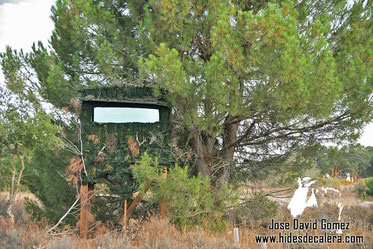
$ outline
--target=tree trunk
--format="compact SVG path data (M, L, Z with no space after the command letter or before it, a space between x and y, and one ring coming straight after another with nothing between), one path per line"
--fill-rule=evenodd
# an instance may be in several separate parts
M13 204L15 197L16 193L15 188L16 188L15 183L16 172L15 163L15 154L13 154L12 157L12 174L10 186L9 199L7 203L7 208L6 212L7 214L10 218L12 223L14 223L15 219L14 218L13 211L12 213Z
M15 147L17 156L21 164L21 168L18 174L17 182L15 188L15 194L17 193L20 183L23 173L23 172L25 168L23 157L21 156L18 150L18 147Z
M8 202L8 204L6 212L10 219L12 224L16 223L15 222L15 220L14 215L12 211L14 199L11 197Z
M15 222L14 215L12 211L13 204L16 197L21 180L25 167L23 158L19 152L18 148L19 147L15 146L15 153L21 164L21 168L19 172L18 171L17 181L15 182L16 169L14 163L15 156L13 154L12 163L12 168L13 168L11 184L10 196L8 201L7 214L10 218L13 224Z
M220 171L219 172L219 179L218 179L222 184L226 184L229 180L232 165L233 165L235 146L225 147L228 145L234 143L237 139L238 123L232 123L234 124L229 124L224 127L223 142L223 148L224 148L219 154L221 155L222 161L222 166Z
M199 132L195 132L191 141L191 144L196 155L196 168L198 174L199 172L202 176L206 176L210 177L211 176L212 168L212 160L211 155L208 150L208 149L202 139L202 134Z
M229 179L231 167L234 159L235 146L228 147L224 147L229 144L233 143L237 140L238 123L227 124L224 128L223 136L223 149L217 154L217 149L218 149L216 144L217 138L210 135L205 132L201 131L197 131L191 132L193 135L190 143L195 153L196 171L203 176L207 176L211 178L214 173L212 181L216 183L218 182L227 183ZM217 170L213 172L213 165L221 166Z

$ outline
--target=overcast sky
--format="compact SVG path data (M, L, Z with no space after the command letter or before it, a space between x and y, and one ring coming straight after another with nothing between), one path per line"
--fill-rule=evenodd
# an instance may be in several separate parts
M4 51L6 45L11 45L11 47L18 49L22 48L26 51L29 51L33 42L40 40L44 42L47 42L51 34L53 27L53 23L49 16L51 15L50 11L51 5L55 2L52 0L0 0L0 51Z
M25 51L30 51L32 43L40 40L41 41L46 44L51 34L53 27L53 23L50 18L51 13L50 9L55 0L0 0L0 51L3 52L6 45L10 45L14 49L22 49ZM359 142L364 145L368 145L373 146L373 124L369 124L366 128ZM1 71L0 74L0 82L3 82L3 76Z

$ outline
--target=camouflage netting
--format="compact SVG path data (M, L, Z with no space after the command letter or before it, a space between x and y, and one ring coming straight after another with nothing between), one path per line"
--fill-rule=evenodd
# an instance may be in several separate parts
M163 90L155 92L154 88L148 87L122 86L124 87L111 87L89 88L85 89L81 91L81 96L83 101L97 100L119 102L126 102L138 104L155 104L161 106L168 106L165 102L164 94Z
M109 183L111 191L115 196L119 196L123 199L129 199L137 187L132 178L130 165L133 164L140 159L142 154L146 152L152 156L157 157L160 164L168 166L173 164L173 160L170 149L170 129L169 120L170 108L164 104L162 97L155 98L153 88L145 87L107 87L103 88L87 89L81 92L82 108L81 116L82 128L83 153L88 175L83 181L85 183ZM94 107L121 107L154 108L159 110L159 122L153 123L97 123L93 122L93 113Z

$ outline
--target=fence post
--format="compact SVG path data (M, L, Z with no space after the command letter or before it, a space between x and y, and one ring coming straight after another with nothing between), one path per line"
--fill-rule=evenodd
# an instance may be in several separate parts
M238 228L234 228L234 246L235 248L239 248L239 233Z
M80 220L80 237L84 239L87 239L88 221L87 222L88 210L88 189L88 185L81 185L81 189L80 196L81 203Z
M162 200L160 204L160 218L162 219L166 217L166 208L167 210L166 203L166 199L167 199L165 195L164 197L163 195ZM165 179L167 178L167 167L165 166L161 167L163 168L162 174L162 178Z
M124 227L122 228L125 228L127 224L126 225L127 221L127 199L125 199L124 202L124 211L123 216L120 221L119 223ZM127 181L124 183L127 184Z

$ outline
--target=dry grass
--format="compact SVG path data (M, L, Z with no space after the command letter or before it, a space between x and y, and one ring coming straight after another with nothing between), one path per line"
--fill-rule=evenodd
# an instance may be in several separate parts
M0 249L8 249L31 248L42 248L44 247L39 247L48 243L48 239L47 237L41 228L44 225L40 224L36 224L32 223L24 224L19 223L17 224L12 224L9 219L5 219L0 217Z
M229 228L225 233L216 233L198 228L198 227L189 231L183 231L168 223L166 219L161 220L156 217L152 217L143 223L139 223L133 220L124 231L112 229L104 229L96 233L95 237L86 241L80 240L77 234L72 229L66 228L53 234L46 234L48 227L45 223L41 223L37 224L33 223L24 224L20 223L13 225L6 219L0 218L0 249L27 248L37 249L98 248L116 249L123 248L134 249L138 248L145 249L154 249L158 248L167 249L202 248L207 249L234 248L233 239L233 228ZM341 221L352 223L351 227L349 231L343 232L353 235L363 235L365 240L364 246L358 244L352 245L339 244L309 245L267 244L267 248L342 248L373 248L373 233L372 229L373 209L360 207L346 209ZM261 245L255 242L255 235L277 235L279 231L273 231L268 229L268 224L257 224L257 226L252 228L243 227L239 228L240 242L240 248L261 248ZM338 213L335 206L331 205L325 205L322 212L316 208L311 208L307 209L300 220L306 222L312 219L318 219L325 218L332 222L338 220ZM292 224L292 218L286 208L282 208L274 219L277 221L288 221ZM322 235L324 231L319 228L316 230L307 230L308 234L318 235ZM306 231L301 231L291 229L287 231L280 231L299 235L304 235Z
M140 248L148 249L159 248L172 248L176 249L193 248L219 249L228 248L233 248L232 242L226 237L226 233L220 234L214 233L198 228L191 231L182 231L170 224L166 218L162 220L153 216L147 222L143 223L141 228L136 236L134 245Z
M25 199L28 199L33 201L39 205L39 206L43 206L42 205L38 199L32 194L28 193L18 193L14 202L12 210L13 214L14 214L16 223L23 223L25 224L29 222L29 215L25 212L24 205ZM2 216L6 216L7 202L9 198L9 193L5 192L0 192L0 217Z
M228 231L223 233L216 233L196 228L190 231L183 231L168 223L166 219L161 220L155 217L153 217L141 224L136 224L125 231L113 230L107 230L104 234L98 235L94 238L86 242L79 239L69 228L52 235L46 235L47 227L45 224L16 224L14 226L5 219L0 220L0 249L33 248L43 249L94 248L116 249L123 248L134 249L138 248L145 249L154 249L158 248L167 249L201 248L208 249L217 249L234 248L233 239L233 228L228 229ZM362 235L366 236L364 245L345 245L344 244L306 245L267 244L267 248L369 248L373 248L373 235L371 221L365 219L364 224L354 225L348 232L349 234ZM255 235L277 235L279 231L272 231L265 227L258 227L252 229L244 228L239 228L240 242L240 248L260 248L261 245L255 242ZM318 214L316 209L309 209L302 219L302 221L307 221L316 217L322 217L322 214ZM324 231L318 229L313 231L307 230L308 234L321 235ZM304 231L288 230L283 232L304 235ZM352 212L347 215L356 215L361 212L373 212L368 210L359 210ZM347 220L353 220L356 218L345 215ZM330 207L329 213L334 214L334 209ZM281 217L285 220L288 218ZM334 217L330 217L332 221Z
M82 241L78 236L76 229L70 228L65 228L52 234L47 234L48 227L45 222L37 224L29 222L28 218L23 209L23 197L16 201L14 212L20 217L14 225L0 215L0 249L26 248L35 249L61 249L88 248L115 249L123 248L134 249L138 248L145 249L183 249L190 248L217 249L234 248L233 237L233 227L222 233L211 232L197 227L188 231L179 229L172 225L165 219L161 220L157 217L153 217L141 223L131 219L126 229L118 230L101 226L89 241ZM350 222L351 228L342 234L363 235L365 240L365 244L324 244L320 245L292 244L272 244L268 243L266 248L287 249L294 248L298 249L305 248L343 248L347 249L362 248L373 248L373 209L360 206L356 206L357 200L351 192L352 187L346 186L345 188L341 187L342 196L331 192L323 198L327 201L319 201L319 208L307 208L303 214L300 220L306 222L312 219L320 220L324 218L332 222L338 220L338 208L335 204L336 201L345 203L341 217L343 222ZM240 248L261 248L261 244L255 242L255 235L278 235L278 232L285 232L300 235L304 235L306 231L293 230L279 231L268 230L269 222L261 220L239 228ZM293 219L286 207L280 206L274 221L291 223ZM0 214L4 214L6 199L0 197ZM325 232L319 228L315 230L307 230L308 234L321 235ZM319 195L318 200L322 199Z

